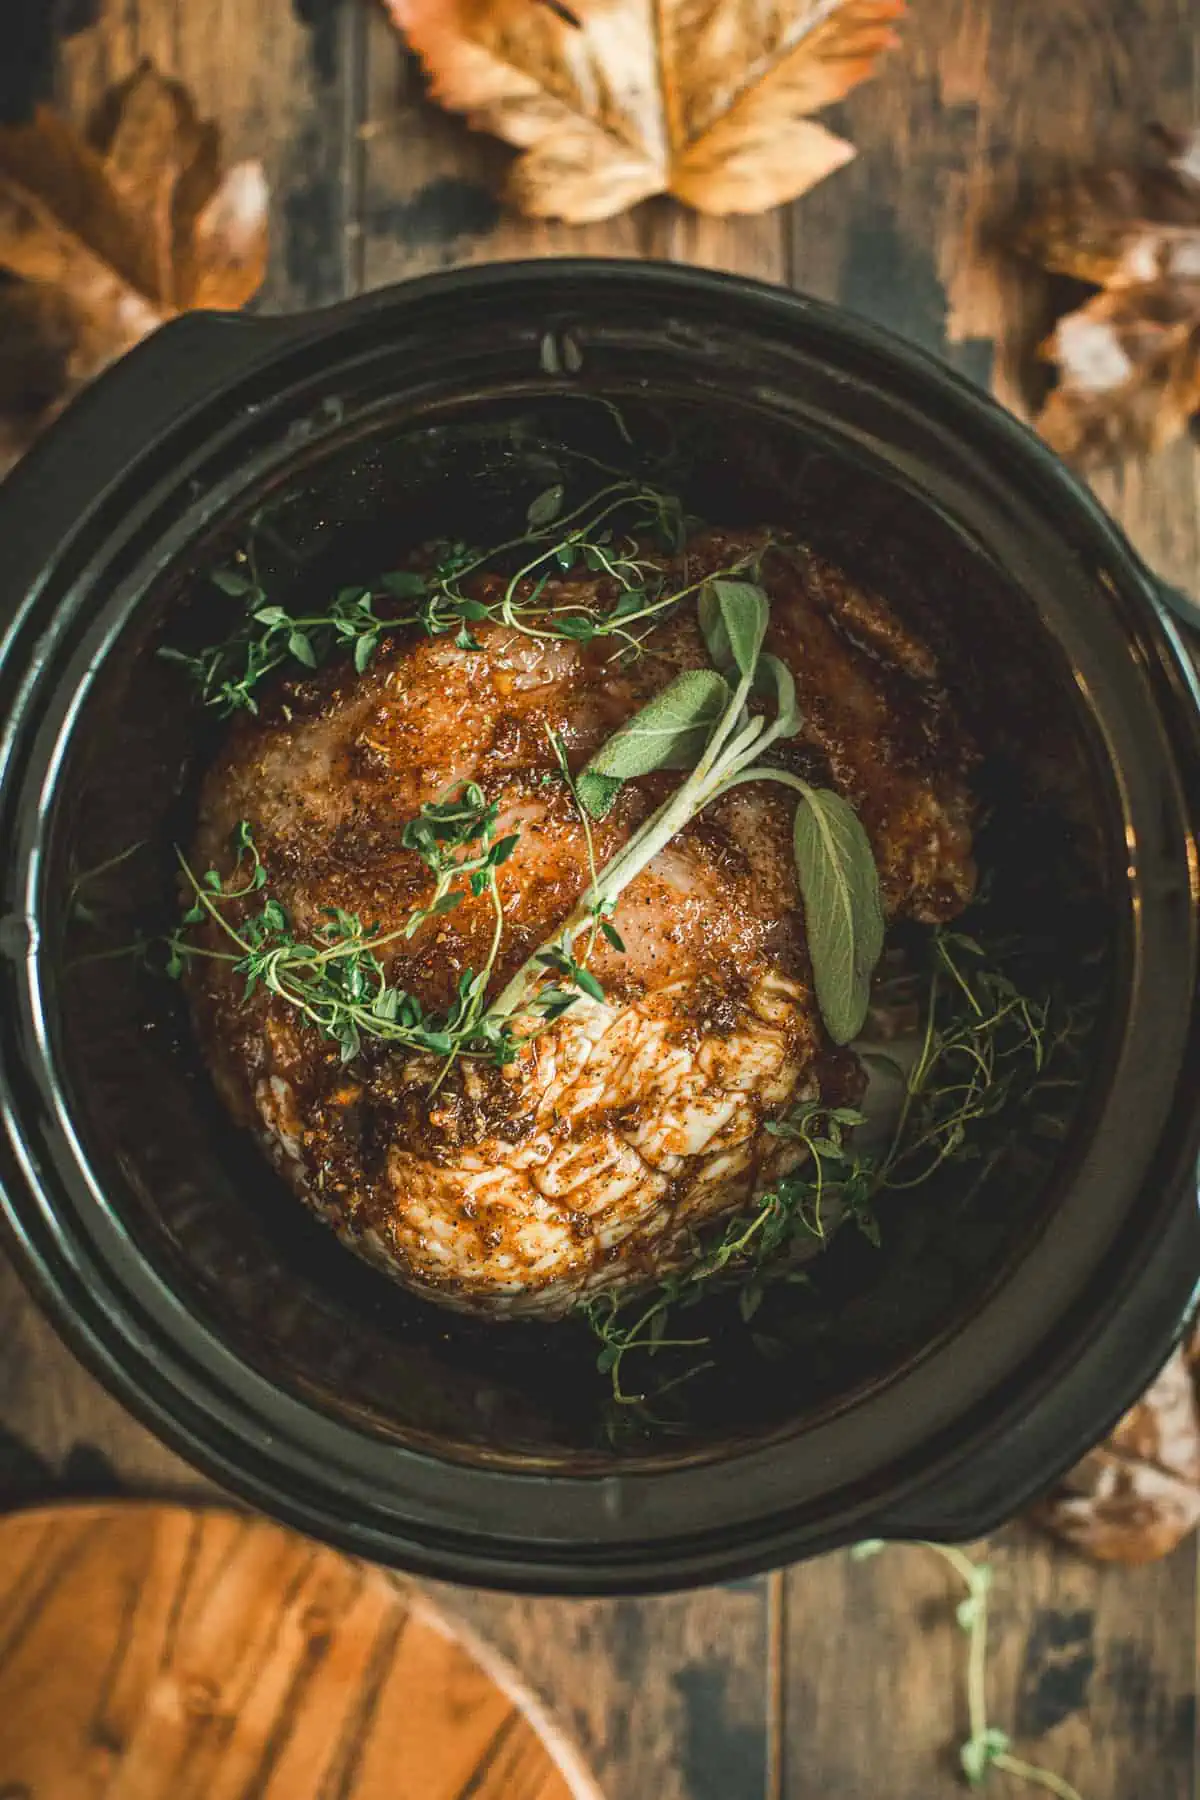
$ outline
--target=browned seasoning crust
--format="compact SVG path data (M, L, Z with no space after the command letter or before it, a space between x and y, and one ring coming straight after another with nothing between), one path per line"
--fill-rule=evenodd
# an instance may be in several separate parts
M605 988L605 1003L583 1000L504 1072L475 1061L458 1065L431 1102L429 1063L372 1043L350 1065L284 1002L258 995L247 1004L226 963L200 961L189 983L203 1048L227 1104L259 1136L290 1183L360 1252L449 1303L497 1313L560 1311L594 1286L636 1280L676 1258L689 1228L744 1204L781 1172L791 1151L762 1128L798 1099L850 1100L862 1091L858 1060L828 1043L813 1003L791 848L794 797L778 786L753 783L712 804L623 893L615 918L626 952L597 941L588 963ZM245 818L298 937L311 932L329 906L392 930L430 894L429 874L400 837L419 807L472 778L500 808L499 834L520 829L518 848L498 874L506 927L493 993L568 913L588 880L585 836L547 734L562 733L573 769L679 670L708 661L690 605L656 628L637 662L614 661L614 641L535 640L491 623L476 628L479 651L457 649L451 636L395 635L362 677L345 665L278 686L257 718L239 716L204 784L192 863L229 874L231 833ZM799 546L768 549L761 570L772 604L768 646L790 665L805 726L778 760L853 801L873 842L888 912L934 921L958 912L972 892L970 750L928 651L887 608ZM485 963L493 914L482 896L388 948L388 974L430 1006L446 1006L463 971ZM651 776L624 788L610 817L594 827L595 856L602 865L679 777ZM708 532L688 546L689 581L763 542L763 535ZM568 605L604 587L564 577L542 599Z

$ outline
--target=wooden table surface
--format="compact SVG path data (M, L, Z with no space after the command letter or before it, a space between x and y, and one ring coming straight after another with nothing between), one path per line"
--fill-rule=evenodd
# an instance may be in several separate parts
M0 107L14 117L35 98L52 95L78 119L144 54L185 79L224 126L233 155L263 154L274 186L273 253L265 305L298 309L453 262L567 251L667 257L741 270L837 299L939 352L1008 399L1018 290L992 275L972 247L982 221L1032 176L1128 146L1145 120L1200 121L1200 17L1195 0L914 0L903 53L839 111L860 157L793 208L759 219L708 221L659 202L605 225L575 230L502 216L491 194L504 155L425 103L418 78L373 0L5 0L0 7ZM964 1730L963 1639L952 1624L953 1578L928 1551L898 1548L863 1563L842 1555L729 1588L651 1601L532 1602L449 1589L443 1596L511 1654L563 1719L614 1800L935 1800L961 1792L954 1749ZM1014 1526L990 1547L997 1573L990 1671L994 1720L1012 1731L1021 1752L1069 1777L1087 1800L1182 1800L1195 1792L1196 1547L1142 1571L1097 1570ZM51 1493L214 1491L127 1417L72 1360L0 1261L0 1507ZM1200 585L1200 461L1188 443L1153 464L1097 483L1153 565L1184 588ZM1023 1785L995 1773L996 1791Z

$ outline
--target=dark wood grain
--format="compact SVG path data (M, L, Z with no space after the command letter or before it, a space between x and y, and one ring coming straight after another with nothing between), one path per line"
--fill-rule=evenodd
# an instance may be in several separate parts
M506 153L426 105L418 75L378 9L365 0L57 0L49 9L21 0L25 74L4 70L0 102L9 107L52 84L78 117L146 52L189 80L226 130L231 155L264 154L277 195L267 306L302 306L455 262L556 253L677 257L788 282L861 311L950 360L1020 411L1028 402L1029 340L1048 298L1040 284L990 252L994 231L1032 180L1132 146L1145 119L1184 124L1200 116L1200 28L1193 0L914 0L904 52L839 112L860 157L789 211L754 220L710 221L658 201L607 224L576 231L504 216L493 198ZM963 1639L951 1621L954 1582L928 1551L896 1550L859 1565L841 1556L733 1590L640 1603L531 1602L449 1591L441 1598L504 1648L554 1705L601 1775L609 1800L936 1800L961 1791L953 1755L963 1727ZM1176 1800L1194 1790L1195 1547L1145 1571L1097 1570L1016 1529L997 1544L991 1675L993 1714L1027 1754L1072 1778L1088 1800ZM0 1505L52 1488L203 1486L83 1375L0 1262ZM1188 443L1147 466L1098 480L1098 491L1163 575L1200 593L1200 459Z
M791 209L793 283L853 308L945 357L1024 416L1039 373L1031 365L1031 340L1045 332L1050 296L1036 273L996 252L1015 210L1036 186L1094 162L1137 156L1146 125L1155 120L1183 128L1200 119L1200 20L1193 0L1047 0L1046 4L1009 6L994 0L919 0L905 28L905 50L842 107L844 129L860 150L855 162ZM1200 594L1200 458L1187 442L1149 463L1097 478L1096 489L1153 566L1173 582Z
M1195 1722L1194 1547L1188 1544L1167 1561L1139 1570L1097 1569L1017 1527L969 1552L995 1569L989 1636L990 1721L1012 1735L1014 1753L1071 1781L1087 1800L1184 1800L1193 1793ZM957 1748L968 1733L965 1686L967 1643L953 1616L964 1586L936 1555L923 1547L895 1546L862 1564L844 1554L788 1572L784 1790L789 1800L858 1800L864 1794L886 1791L889 1800L948 1800L962 1789ZM886 1769L887 1790L872 1787Z
M28 1297L7 1257L0 1251L0 1506L0 1512L61 1491L94 1496L127 1484L145 1491L198 1493L206 1486L201 1478L151 1436L84 1371Z
M764 1800L773 1787L768 1680L769 1611L765 1581L736 1588L648 1600L615 1602L525 1601L453 1589L438 1601L449 1612L470 1618L522 1672L580 1746L610 1800Z
M510 1659L565 1727L601 1780L608 1800L765 1800L771 1755L768 1686L769 1607L766 1582L648 1602L575 1602L527 1601L449 1588L437 1590L442 1609L465 1619ZM0 1451L0 1511L58 1495L90 1495L115 1491L217 1497L217 1491L149 1435L83 1370L30 1302L7 1260L0 1258Z

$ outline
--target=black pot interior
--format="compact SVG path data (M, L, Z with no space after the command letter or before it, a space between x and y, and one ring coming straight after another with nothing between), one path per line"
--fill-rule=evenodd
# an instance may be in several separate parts
M348 1424L456 1459L568 1469L632 1458L645 1467L721 1453L814 1420L888 1380L955 1331L1034 1242L1069 1174L1120 1023L1125 913L1111 776L1072 670L995 553L882 455L773 412L769 402L676 390L563 397L549 381L520 394L445 403L414 423L375 412L368 427L350 421L242 495L152 582L107 652L76 713L57 790L44 887L50 1028L76 1128L109 1204L188 1309L266 1377ZM769 1299L750 1332L725 1302L690 1315L712 1338L713 1370L679 1389L665 1424L649 1429L614 1406L585 1326L477 1325L414 1298L359 1262L301 1209L250 1141L228 1124L193 1046L180 988L124 952L176 918L174 844L188 839L196 780L219 730L156 648L215 641L238 607L204 577L254 530L267 587L285 605L376 574L426 537L503 538L539 491L561 473L576 490L593 479L580 454L653 473L713 523L778 521L884 595L935 642L985 754L978 782L987 817L977 848L988 894L962 925L1002 953L1026 990L1058 989L1078 1019L1076 1051L1007 1123L986 1180L951 1178L885 1203L880 1249L847 1229L813 1267L812 1289L786 1288Z

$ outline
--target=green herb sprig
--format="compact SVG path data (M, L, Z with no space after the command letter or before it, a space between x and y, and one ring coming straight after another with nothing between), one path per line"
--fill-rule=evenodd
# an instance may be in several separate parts
M989 1723L986 1678L989 1597L994 1583L991 1564L976 1562L958 1547L923 1540L920 1545L946 1562L966 1587L966 1597L955 1607L955 1621L968 1636L967 1673L968 1738L959 1746L960 1765L968 1783L976 1789L982 1786L993 1769L1040 1788L1062 1800L1083 1800L1078 1790L1061 1776L1012 1754L1010 1734ZM882 1540L871 1539L853 1546L849 1554L856 1561L868 1560L888 1548Z
M306 937L298 936L283 904L265 894L261 911L234 924L224 909L264 890L268 877L248 822L241 822L234 837L236 864L227 884L214 868L197 877L181 852L176 854L193 897L180 928L169 940L168 974L178 976L193 957L227 961L245 981L245 999L264 987L306 1017L323 1036L339 1045L343 1063L358 1055L366 1038L446 1058L439 1082L460 1053L483 1054L503 1065L515 1058L519 1047L507 1025L486 1019L485 996L502 939L503 913L496 875L517 844L517 833L494 839L497 810L475 783L467 783L455 798L429 804L406 826L402 842L417 853L435 877L434 894L396 929L386 933L342 908L325 908L322 922ZM429 1012L416 997L389 980L381 954L389 944L411 937L424 921L457 908L468 893L491 896L495 926L484 967L462 973L453 1005L445 1013ZM194 943L185 933L208 918L232 948L214 949ZM451 885L465 877L466 887Z
M934 931L922 1005L923 1020L917 1053L910 1067L894 1066L903 1091L898 1114L886 1144L873 1154L856 1148L855 1133L867 1121L854 1109L805 1104L767 1127L777 1136L801 1145L808 1161L777 1184L751 1208L690 1245L687 1265L652 1287L632 1296L602 1292L579 1309L600 1343L596 1365L611 1381L614 1401L642 1408L710 1366L705 1361L654 1385L650 1360L667 1348L704 1348L709 1339L680 1336L672 1321L679 1311L724 1294L736 1294L741 1319L749 1325L770 1287L809 1280L803 1267L841 1221L850 1220L871 1243L880 1243L879 1204L888 1194L922 1185L947 1161L973 1168L973 1187L984 1179L1001 1146L986 1154L978 1128L1026 1091L1046 1068L1053 1045L1049 1003L1024 996L974 939L942 928ZM904 976L900 982L906 998L912 978Z
M818 1003L830 1034L841 1044L856 1036L866 1016L872 974L883 945L884 919L873 852L861 823L846 800L760 760L775 741L796 734L801 724L791 675L779 659L762 651L770 607L765 591L755 583L712 578L701 584L699 620L715 668L682 672L606 742L575 779L577 798L595 818L605 817L625 782L655 770L687 769L687 776L597 875L551 941L534 952L505 988L493 1011L502 1016L517 1016L535 995L546 953L569 956L573 942L600 910L611 911L621 892L692 819L718 797L747 782L781 782L801 796L793 839ZM774 718L748 710L752 695L767 693L774 698Z
M313 671L337 650L350 650L358 673L368 668L383 634L401 622L376 613L376 595L362 587L340 588L324 614L293 615L271 601L256 574L234 567L215 570L209 578L221 592L245 601L245 619L228 638L191 655L171 646L160 647L159 657L182 666L191 678L201 701L226 716L239 710L258 712L255 690L274 672L291 663Z
M243 602L244 616L226 638L193 654L168 645L159 654L187 671L203 704L226 716L239 710L258 712L258 690L273 673L292 664L311 670L348 651L359 674L369 667L385 634L415 628L434 636L453 631L463 650L479 649L471 627L486 621L502 623L531 637L586 642L611 636L622 654L639 652L646 634L663 615L697 591L699 581L670 582L662 559L680 556L686 543L687 523L680 500L646 483L621 476L564 513L564 487L558 482L536 496L528 508L525 532L481 550L456 541L434 545L429 570L399 569L382 575L375 585L340 588L324 612L296 616L270 598L251 545L233 565L215 570L209 578L220 591ZM546 591L553 578L581 571L606 578L615 596L573 601ZM506 559L517 562L498 597L484 602L466 584Z
M694 1257L647 1292L631 1298L605 1291L583 1304L580 1310L601 1344L596 1367L610 1378L614 1400L623 1406L644 1404L647 1394L625 1389L621 1378L626 1359L638 1352L656 1353L666 1349L704 1348L709 1338L674 1336L671 1319L732 1284L737 1289L739 1315L747 1325L758 1311L768 1284L784 1282L807 1286L809 1278L799 1265L816 1240L824 1241L828 1225L823 1206L845 1183L832 1169L853 1164L844 1135L847 1128L865 1122L854 1108L823 1109L812 1105L798 1114L796 1134L812 1145L813 1171L805 1182L770 1192L755 1208L728 1221L707 1243L693 1242ZM654 1389L654 1401L713 1366L705 1360ZM864 1197L855 1213L869 1236L875 1228Z

